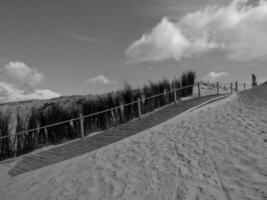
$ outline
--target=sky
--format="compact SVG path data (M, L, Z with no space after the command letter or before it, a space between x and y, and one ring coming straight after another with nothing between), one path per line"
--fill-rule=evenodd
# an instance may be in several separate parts
M68 95L80 94L101 93L119 89L127 82L134 87L138 87L151 81L166 78L171 79L187 70L195 70L198 80L203 80L227 82L233 81L250 82L252 72L256 75L259 81L267 80L267 2L256 0L153 0L138 1L134 0L114 0L110 1L102 0L0 0L0 102L38 98L42 99Z

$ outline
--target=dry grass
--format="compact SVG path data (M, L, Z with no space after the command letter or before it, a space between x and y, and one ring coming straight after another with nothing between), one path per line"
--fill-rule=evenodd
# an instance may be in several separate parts
M116 109L87 118L84 121L85 134L87 135L93 132L106 129L121 124L138 117L137 103L122 107L122 105L131 103L139 98L145 98L166 92L166 94L147 100L142 103L142 113L147 113L174 101L174 95L171 91L174 85L176 89L194 84L195 80L195 72L189 71L181 75L180 79L176 78L172 81L165 79L155 82L151 82L141 88L133 89L129 84L125 84L124 88L118 91L100 95L72 96L40 101L27 101L20 103L14 103L4 104L0 106L0 136L11 135L20 132L27 131L27 132L16 137L12 137L0 140L0 160L16 155L20 155L31 151L44 145L61 143L65 141L80 137L80 126L79 121L73 121L65 124L29 132L26 130L34 129L78 117L80 113L87 115L108 109L116 107ZM193 94L193 87L189 87L176 92L178 98L189 96Z

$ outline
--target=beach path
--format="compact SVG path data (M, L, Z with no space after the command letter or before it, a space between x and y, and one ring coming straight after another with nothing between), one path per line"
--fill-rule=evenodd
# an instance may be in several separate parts
M208 96L181 101L176 104L168 105L153 112L145 115L140 119L133 120L126 123L110 129L106 130L100 134L89 137L62 145L46 150L35 153L31 153L27 155L20 157L14 166L8 172L10 176L15 176L34 170L72 158L98 149L143 131L166 121L190 109L203 104L219 97L223 97L223 95L210 95Z

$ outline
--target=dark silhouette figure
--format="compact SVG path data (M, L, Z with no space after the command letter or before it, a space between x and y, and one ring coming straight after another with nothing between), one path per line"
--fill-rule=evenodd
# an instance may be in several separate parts
M253 73L252 75L252 87L256 87L257 86L256 77Z

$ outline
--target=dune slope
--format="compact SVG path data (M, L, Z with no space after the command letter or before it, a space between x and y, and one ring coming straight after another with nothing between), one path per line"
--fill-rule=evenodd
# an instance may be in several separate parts
M132 137L85 155L51 166L13 178L6 177L4 167L0 175L0 179L6 180L0 184L0 200L6 200L23 199L27 200L34 199L149 199L157 200L168 199L219 199L226 200L267 199L267 86L260 87L234 95L226 99L206 106L189 113L178 116L167 122Z

